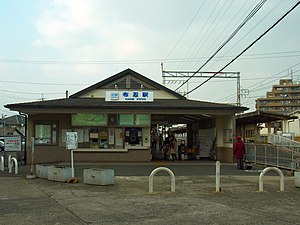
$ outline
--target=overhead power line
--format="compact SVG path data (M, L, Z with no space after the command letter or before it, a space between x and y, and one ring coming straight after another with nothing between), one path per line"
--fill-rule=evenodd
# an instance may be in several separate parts
M15 64L50 64L65 65L63 64L70 65L85 65L108 64L156 64L161 63L162 59L143 59L137 60L139 59L125 60L86 60L88 61L82 60L36 60L14 59L8 59L0 58L0 63ZM277 58L292 57L296 57L300 56L300 50L295 50L291 51L273 52L262 53L250 54L246 54L239 58L239 60L248 60L266 58ZM189 61L191 62L203 60L203 61L208 59L208 57L190 57L188 58L185 57L181 58L171 58L166 60L166 62L171 63L185 62ZM233 55L226 55L222 56L216 56L213 60L227 60L233 57ZM83 85L81 84L68 84L69 85ZM11 82L9 81L4 81L0 80L0 82ZM22 82L12 82L15 83L24 83ZM39 83L31 83L34 84L41 84ZM58 83L53 85L59 85ZM59 84L62 85L67 85L65 84Z
M298 63L285 69L275 74L267 76L267 77L260 78L256 78L242 79L243 80L249 80L253 79L257 80L259 79L263 79L258 82L251 85L246 88L248 90L251 92L254 92L259 91L260 88L264 88L262 89L265 90L267 85L269 85L275 81L276 81L279 79L287 76L286 74L282 75L282 73L284 73L295 67L300 65L300 63ZM229 99L233 99L235 98L235 94L230 94L232 95L226 96L218 100L219 101L221 102ZM300 69L292 72L294 73L300 71ZM263 85L263 82L267 82L265 83ZM282 76L279 76L280 75ZM270 80L271 79L273 80ZM256 87L257 86L259 87Z
M186 33L189 28L196 18L202 8L206 1L207 0L205 0L198 9L195 15L194 15L192 19L188 25L185 30L175 44L169 53L163 61L166 61L167 59L171 54L177 46L183 37Z
M281 17L269 28L261 35L246 48L239 54L222 68L217 72L205 81L196 87L184 94L186 95L194 91L200 87L214 77L219 73L226 68L231 64L238 58L255 44L270 31L277 25L290 13L300 4L300 1L299 1L289 10Z
M30 82L14 81L10 81L0 80L0 83L8 83L17 84L34 85L42 85L53 86L51 85L56 86L67 86L65 85L72 86L77 86L90 85L88 84L83 84L85 83L78 84L72 83L74 84L70 83L46 83L34 82Z
M180 88L185 84L194 76L218 54L221 50L229 41L233 39L233 38L241 29L261 8L265 3L268 0L261 0L255 7L247 16L242 22L228 38L209 58L195 73L178 87L174 90L176 91Z
M41 92L24 92L12 90L8 90L0 89L1 92L15 93L20 94L26 94L30 95L33 94L41 94ZM60 93L62 92L58 93L57 92L55 93L49 93L51 92L45 94L52 95L60 95L65 93ZM43 93L45 93L44 91Z
M270 15L272 11L274 11L277 7L278 9L279 5L283 3L283 1L279 1L276 5L273 6L265 16L252 27L252 29L251 29L242 37L229 49L223 54L223 56L220 56L219 59L220 60L216 60L214 64L210 65L210 67L212 67L219 61L221 61L220 59L223 59L223 57L224 56L229 52L238 45L241 41L245 39L245 37L251 33L255 28L257 28L258 25Z

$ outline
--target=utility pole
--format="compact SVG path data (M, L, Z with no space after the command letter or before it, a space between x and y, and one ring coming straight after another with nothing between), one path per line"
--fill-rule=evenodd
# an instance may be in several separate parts
M5 136L6 134L6 129L5 118L7 115L2 114L2 124L3 128L2 131L2 135Z

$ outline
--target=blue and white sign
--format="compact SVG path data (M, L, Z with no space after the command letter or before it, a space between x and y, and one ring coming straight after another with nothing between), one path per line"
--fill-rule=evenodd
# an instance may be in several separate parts
M106 101L125 101L142 102L153 102L153 92L145 91L107 91L106 94Z

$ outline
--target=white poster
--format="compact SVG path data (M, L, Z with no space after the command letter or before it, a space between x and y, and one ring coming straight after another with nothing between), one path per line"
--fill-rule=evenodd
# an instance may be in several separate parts
M123 144L124 136L123 129L119 128L115 129L115 142L116 140L115 148L123 148Z
M114 145L115 134L114 129L108 129L109 135L109 145Z
M74 129L74 132L77 132L78 138L78 143L83 143L84 137L84 130L82 129Z
M21 151L21 136L11 136L9 137L5 137L5 151Z
M60 130L63 132L61 132L62 138L62 142L65 143L66 141L66 133L71 131L71 129L64 129Z
M78 137L77 132L67 132L66 135L66 149L70 150L75 149L79 148L78 147Z

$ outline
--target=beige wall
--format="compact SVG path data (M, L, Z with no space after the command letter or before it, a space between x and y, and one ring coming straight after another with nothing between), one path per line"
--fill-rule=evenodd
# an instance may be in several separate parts
M34 115L29 117L28 124L28 131L27 152L27 164L30 164L31 158L31 137L33 137L33 128L34 121L38 120L53 121L58 121L59 126L58 129L58 136L59 144L56 146L48 146L36 145L34 155L34 164L43 163L68 162L70 162L70 151L66 149L65 144L62 140L62 136L61 129L71 129L71 114L41 114L39 115ZM130 150L127 152L119 153L121 152L112 152L78 153L74 153L74 161L79 162L88 162L111 161L121 161L125 162L144 161L150 161L152 157L149 148L144 150ZM150 130L147 131L150 132Z
M34 115L29 117L28 122L28 140L27 147L28 145L31 149L31 137L32 137L35 135L33 134L34 130L34 125L33 127L34 121L40 120L39 121L43 120L48 121L57 121L59 125L58 126L58 130L59 146L65 146L65 142L64 144L61 139L62 134L61 133L61 129L70 129L71 127L71 115L69 114L37 114L39 115Z
M33 135L33 122L36 120L41 120L50 121L48 120L58 121L59 125L58 130L58 138L59 142L58 146L35 146L34 163L61 162L70 162L70 152L65 149L65 143L62 142L62 138L61 129L71 129L71 114L41 114L30 116L28 122L28 132L27 155L27 163L29 163L31 158L31 142L30 140ZM130 150L124 153L109 152L85 153L75 153L75 161L84 162L109 161L123 161L127 162L140 161L151 161L151 153L148 149L146 150ZM217 148L216 155L217 153L217 160L224 162L233 162L232 147L232 143L224 143L224 130L232 129L232 138L235 131L234 115L228 116L221 116L217 117L215 122L217 133L217 140L216 144ZM188 126L189 131L195 132L197 131L193 129L200 127L198 123L196 127L195 123L194 126ZM192 137L188 137L189 140ZM84 146L88 148L90 146Z
M218 160L222 162L232 162L234 161L233 154L233 148L232 150L233 144L232 139L234 138L235 130L235 122L234 115L231 115L227 116L221 116L216 118L217 138L217 152L216 150L217 160ZM230 134L231 142L229 143L224 142L226 134L230 129L231 133L231 136Z
M149 162L152 156L150 150L130 150L127 152L122 153L106 152L75 152L74 155L74 163L79 162L139 162ZM34 164L49 163L57 163L62 162L69 163L71 162L70 151L65 149L65 147L49 146L39 146L35 148L34 157ZM30 150L27 153L27 164L30 164L31 154Z

